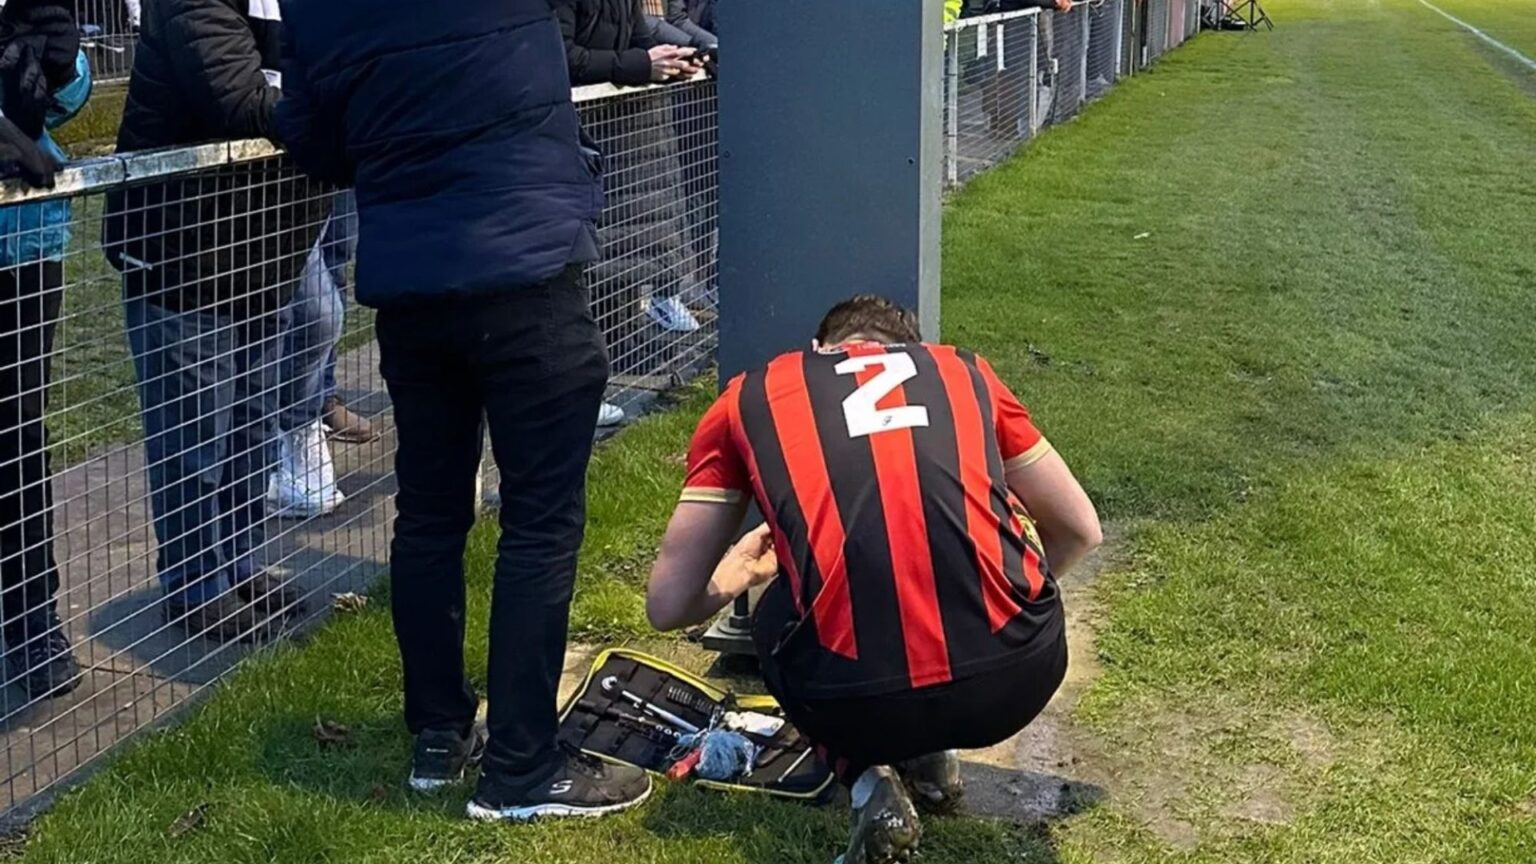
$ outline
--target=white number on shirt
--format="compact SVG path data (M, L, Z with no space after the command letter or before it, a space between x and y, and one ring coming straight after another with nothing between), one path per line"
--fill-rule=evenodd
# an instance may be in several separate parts
M929 426L929 416L926 408L917 404L885 409L876 408L879 402L898 387L918 374L910 354L900 352L852 357L839 363L834 369L839 375L856 374L874 366L881 366L881 371L859 387L843 401L843 407L850 437L861 437L884 431Z

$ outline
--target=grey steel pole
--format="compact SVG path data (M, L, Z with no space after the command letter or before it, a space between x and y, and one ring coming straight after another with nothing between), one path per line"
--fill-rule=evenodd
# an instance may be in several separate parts
M729 35L719 80L720 166L720 364L722 380L809 341L822 313L836 301L861 292L881 293L918 310L926 338L937 338L939 328L940 212L944 179L942 119L944 76L942 0L896 3L885 0L776 0L720 4L720 31Z

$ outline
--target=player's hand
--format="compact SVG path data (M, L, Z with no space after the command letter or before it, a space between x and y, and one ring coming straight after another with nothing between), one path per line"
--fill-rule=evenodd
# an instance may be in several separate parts
M763 524L740 539L727 553L721 566L730 568L737 572L734 581L738 581L740 592L769 583L779 575L779 565L771 531L767 524Z
M1057 11L1064 12L1070 12L1074 7L1074 0L1055 0L1055 7Z

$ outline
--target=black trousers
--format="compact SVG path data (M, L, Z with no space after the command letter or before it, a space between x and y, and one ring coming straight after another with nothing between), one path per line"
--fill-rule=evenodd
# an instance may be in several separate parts
M484 764L511 785L540 783L556 765L556 695L565 652L569 611L585 519L585 476L608 372L606 353L577 267L544 284L512 287L497 295L381 309L375 321L383 374L393 403L397 436L397 516L391 555L392 614L403 663L406 723L413 733L432 728L467 728L476 714L477 696L464 671L465 595L463 556L476 511L475 482L486 424L501 477L500 537L495 568L489 647L489 741Z
M10 648L39 633L28 634L21 620L28 613L51 608L59 582L54 553L53 502L47 437L44 423L54 338L60 315L63 292L62 264L53 260L0 270L0 620Z
M816 746L818 754L845 785L851 786L864 771L873 766L893 765L918 757L954 749L966 750L992 747L1023 730L1046 707L1064 679L1069 657L1064 628L1031 652L1020 654L1014 663L935 686L883 695L834 699L811 699L798 694L797 682L786 680L770 657L761 658L765 680L791 722Z

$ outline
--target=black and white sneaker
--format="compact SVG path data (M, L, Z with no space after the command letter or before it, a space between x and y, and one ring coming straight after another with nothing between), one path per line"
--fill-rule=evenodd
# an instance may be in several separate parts
M605 762L572 749L562 749L563 763L547 781L527 792L511 792L494 776L483 773L475 794L466 807L469 818L482 821L509 821L520 822L542 819L604 816L632 808L647 800L652 790L652 780L645 771L630 766Z
M408 785L413 791L432 792L463 781L468 770L479 763L484 751L484 739L476 723L465 736L452 729L424 730L416 739Z

